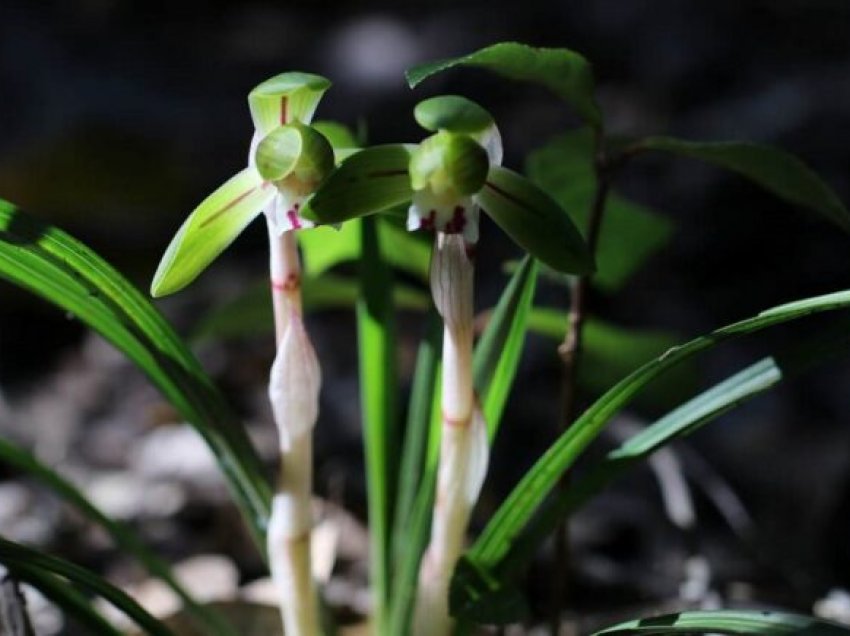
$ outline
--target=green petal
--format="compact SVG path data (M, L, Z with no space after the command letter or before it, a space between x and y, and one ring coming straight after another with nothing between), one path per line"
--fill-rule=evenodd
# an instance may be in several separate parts
M325 91L331 86L331 82L322 76L299 72L288 72L276 76L256 86L250 93L248 98L250 110L256 130L262 135L266 135L276 127L295 121L306 123L310 122L317 106Z
M412 195L408 167L413 146L398 144L371 147L357 153L344 160L337 169L330 174L316 193L302 208L300 213L304 218L324 224L341 222L354 218L380 212L409 201Z
M593 258L581 235L569 217L551 197L521 175L502 167L492 166L489 172L486 183L478 195L478 202L484 210L514 241L528 252L549 266L563 272L581 274L593 271L594 265Z
M425 129L434 132L441 130L447 130L451 132L473 134L481 132L493 124L494 120L488 111L476 103L462 96L447 95L434 97L421 102L414 108L414 116L417 122Z
M272 184L264 181L255 169L247 168L230 179L202 202L188 217L172 240L157 269L151 288L151 293L155 298L176 292L190 283L237 237L249 222L255 218L275 195L276 190Z

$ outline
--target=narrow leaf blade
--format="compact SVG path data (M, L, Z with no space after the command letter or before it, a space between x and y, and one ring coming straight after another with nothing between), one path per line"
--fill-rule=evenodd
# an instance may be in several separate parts
M690 611L630 621L596 632L594 636L613 635L650 634L657 635L676 634L715 633L735 635L765 635L776 636L784 634L805 634L813 636L848 636L850 629L812 617L783 612L756 610L716 610L714 611Z
M597 128L601 127L602 117L594 96L594 80L590 63L581 54L565 48L538 48L515 42L504 42L492 45L467 55L420 65L408 70L406 74L409 85L413 88L429 77L458 66L477 67L489 70L510 79L541 84L569 103L585 121Z
M526 256L504 290L475 349L473 363L474 386L481 400L481 408L488 426L488 432L492 441L496 433L516 374L524 343L528 319L535 292L538 268L537 262L533 258Z
M490 169L487 180L478 197L481 207L515 242L532 255L551 267L559 271L579 274L588 273L594 270L593 258L580 233L570 218L552 198L519 174L505 168L495 166Z

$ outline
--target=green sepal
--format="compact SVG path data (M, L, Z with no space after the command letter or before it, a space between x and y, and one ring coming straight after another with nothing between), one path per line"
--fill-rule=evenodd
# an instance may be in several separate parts
M483 147L466 134L455 134L445 131L441 131L422 142L416 150L412 153L409 166L411 185L415 191L430 186L436 195L446 193L467 196L478 192L482 187L487 177L489 166L489 159Z
M264 181L255 168L247 168L230 179L209 196L190 214L170 243L156 271L151 287L151 295L159 297L176 292L192 282L241 232L263 209L275 197L276 190L272 184Z
M409 201L412 195L408 166L414 146L399 144L373 146L356 153L344 160L324 181L313 197L299 210L302 217L323 224L339 223L350 219L384 211Z
M529 253L551 267L559 271L576 274L584 274L594 271L593 257L581 234L565 211L548 195L523 176L501 166L491 166L486 181L478 196L478 201L481 207L514 241Z
M414 118L422 127L429 131L434 132L445 130L456 133L477 134L494 124L493 118L489 112L473 101L461 96L453 95L445 95L427 99L417 104L414 110Z
M287 72L268 79L257 86L251 91L248 98L249 106L256 131L263 137L276 127L297 121L309 124L317 106L325 91L331 86L331 82L322 76L300 72Z

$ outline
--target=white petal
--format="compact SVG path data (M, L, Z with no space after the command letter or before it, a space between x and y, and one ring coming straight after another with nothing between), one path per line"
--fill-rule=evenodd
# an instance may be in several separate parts
M501 165L503 158L503 146L501 136L497 126L493 124L482 132L478 138L479 143L485 148L491 165Z

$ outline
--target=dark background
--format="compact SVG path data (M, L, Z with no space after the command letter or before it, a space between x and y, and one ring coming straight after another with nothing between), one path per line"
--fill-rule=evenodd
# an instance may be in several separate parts
M625 0L402 4L310 2L33 2L4 0L0 10L0 196L76 234L145 289L164 248L178 224L202 197L244 164L251 127L244 96L257 82L283 70L297 69L326 74L335 84L320 106L320 117L367 126L371 142L415 140L421 136L409 113L418 100L436 92L463 92L494 112L506 142L506 165L520 169L527 152L578 123L567 107L543 90L499 80L477 71L456 71L409 91L402 70L417 62L463 53L503 39L574 48L592 60L610 133L628 135L663 133L703 140L745 139L776 144L802 157L848 202L850 198L850 4L842 0L647 1ZM824 222L773 198L742 180L696 163L662 157L637 160L617 182L624 193L666 215L677 228L672 243L649 261L623 292L593 297L595 311L616 324L669 329L687 338L788 300L850 288L849 238ZM716 565L729 581L746 581L770 590L756 597L806 608L833 585L850 585L848 470L850 466L850 363L840 358L725 417L697 436L693 445L739 496L755 520L758 559L707 511L700 553L720 544ZM0 392L12 414L64 371L87 339L81 325L6 284L0 284ZM495 492L506 489L535 452L552 439L558 369L551 343L533 339L523 377L535 387L519 390L508 412L509 445L496 447ZM316 319L319 348L328 371L323 408L329 414L319 464L343 466L357 449L355 404L356 387L351 345L353 332L347 316L334 314ZM195 287L161 305L180 327L263 271L265 248L262 227L250 230ZM614 533L605 553L622 565L618 551L646 555L631 565L645 567L659 557L646 533L665 537L685 552L694 548L665 526L651 487L641 517L630 521L633 499L611 497L625 512L596 511L628 528ZM700 381L706 385L795 339L816 332L839 317L771 331L699 358ZM251 363L245 350L223 349L224 361L208 353L206 361L231 390L261 380L265 361ZM491 303L503 282L497 261L516 255L493 228L485 228L480 305ZM75 411L76 436L84 440L88 408ZM356 481L358 459L342 471Z

